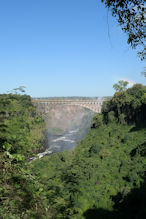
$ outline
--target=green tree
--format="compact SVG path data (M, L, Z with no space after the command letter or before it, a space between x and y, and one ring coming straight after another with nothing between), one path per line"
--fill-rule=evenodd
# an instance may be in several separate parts
M102 124L103 126L103 116L101 114L97 114L93 117L93 121L92 128L96 128L101 126Z
M14 88L13 90L7 92L10 93L18 94L21 93L25 93L25 88L27 87L23 86L19 86L18 88Z
M133 48L138 48L139 52L138 53L143 61L146 57L146 51L145 40L146 36L145 21L145 0L100 0L105 3L106 7L110 8L112 12L112 15L117 18L118 22L122 28L122 30L128 34L128 45L129 43L132 47Z
M113 87L116 91L117 92L121 92L125 91L128 84L128 82L123 80L120 80L119 82L113 85Z
M38 116L36 110L31 101L31 97L27 95L23 95L15 94L9 93L11 94L1 94L0 97L0 218L50 218L47 212L48 205L46 205L47 201L43 194L43 190L42 186L30 171L28 159L41 149L43 149L44 127L44 122L42 118ZM17 89L23 93L23 88L21 87Z

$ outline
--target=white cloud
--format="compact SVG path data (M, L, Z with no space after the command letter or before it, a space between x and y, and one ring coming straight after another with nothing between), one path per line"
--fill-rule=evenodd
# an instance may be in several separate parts
M135 83L136 85L136 82L130 79L124 78L123 78L119 80L128 81L129 85L128 83L128 87L132 87Z

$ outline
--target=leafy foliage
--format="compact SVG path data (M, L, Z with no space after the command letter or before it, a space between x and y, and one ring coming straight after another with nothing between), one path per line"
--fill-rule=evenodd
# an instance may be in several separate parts
M139 49L139 54L142 60L146 58L146 54L145 39L146 35L145 26L145 1L143 0L102 0L102 2L104 2L106 6L107 7L111 9L113 16L117 18L118 22L121 26L125 33L126 32L128 35L128 44L129 44L134 48L138 47Z
M36 152L42 149L44 145L44 123L41 117L38 116L34 107L31 102L31 98L27 95L9 94L0 95L0 217L5 219L14 218L39 218L44 216L42 215L47 215L47 211L48 207L44 201L45 197L42 195L42 191L41 186L36 178L30 172L28 165L28 159Z
M115 92L120 92L125 91L128 84L128 82L126 81L120 80L119 82L113 85L113 88L117 91Z
M135 203L132 205L134 197L133 191L137 191L136 196L140 203L143 203L144 195L139 198L138 192L141 186L144 181L146 165L146 153L145 149L146 145L146 125L145 121L146 117L145 110L145 89L146 87L138 84L130 88L125 91L117 92L112 99L104 103L102 111L102 114L96 114L93 119L93 123L92 128L86 137L78 145L73 152L63 152L49 156L31 163L33 173L34 171L39 178L41 184L44 184L48 200L51 206L52 213L52 218L75 218L80 219L85 218L89 219L90 218L144 218L145 212L145 205L142 204L139 212ZM126 208L126 202L128 199L128 208ZM132 210L137 208L137 211Z
M77 219L103 218L107 219L138 218L145 218L146 190L145 182L146 158L146 87L140 84L136 84L131 88L118 91L114 96L103 104L102 113L94 115L92 128L87 135L72 152L68 151L62 152L30 162L28 160L36 151L41 149L44 125L43 121L37 114L34 107L32 106L30 97L25 95L0 95L0 102L0 183L0 217L5 219L14 218L26 218Z
M133 87L128 89L124 92L125 91L116 92L111 100L105 103L103 107L102 112L105 121L108 122L108 114L112 112L110 111L113 111L116 119L120 122L121 120L121 123L126 122L129 124L137 124L144 123L146 120L146 113L145 115L146 109L146 86L144 86L140 84L135 84Z

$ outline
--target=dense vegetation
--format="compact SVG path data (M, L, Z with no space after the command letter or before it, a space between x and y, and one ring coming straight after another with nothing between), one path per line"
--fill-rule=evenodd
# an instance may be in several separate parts
M71 218L80 219L84 218L86 219L97 218L101 219L116 218L138 219L145 218L146 212L146 186L145 182L146 160L146 87L136 83L132 88L120 87L116 86L117 91L113 97L108 101L104 103L101 114L96 114L93 119L92 127L85 139L80 142L73 152L66 151L62 152L30 162L27 161L36 150L40 150L40 143L42 138L43 122L39 116L37 115L29 97L25 95L1 95L0 100L1 107L0 128L0 145L1 149L0 156L0 173L1 179L0 190L1 194L0 203L0 216L3 218L39 218L64 219Z
M44 123L41 117L38 116L34 107L31 102L31 98L27 95L9 94L0 95L0 218L29 218L34 215L35 219L38 214L38 210L40 205L42 205L42 197L39 196L40 187L39 184L32 175L28 167L28 161L31 156L34 156L34 153L43 149L45 139L44 138ZM45 209L45 206L40 207Z
M116 92L113 98L103 105L102 113L94 115L92 128L84 140L82 140L72 153L66 152L55 154L32 163L32 168L36 175L39 179L40 183L44 185L44 189L52 214L51 218L75 218L79 219L84 218L129 218L144 218L146 212L145 208L146 202L146 188L145 183L146 157L146 87L136 83L131 89L120 88L121 91Z

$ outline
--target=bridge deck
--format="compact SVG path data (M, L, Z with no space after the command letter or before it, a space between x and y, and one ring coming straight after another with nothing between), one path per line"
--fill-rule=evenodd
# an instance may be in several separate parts
M56 100L48 99L32 99L33 104L35 105L40 113L44 113L43 114L48 112L49 110L49 106L52 105L74 105L79 106L92 110L92 111L100 113L101 111L101 107L104 100L105 99L99 99L101 100L95 99L87 99L83 100L73 99L54 99Z

